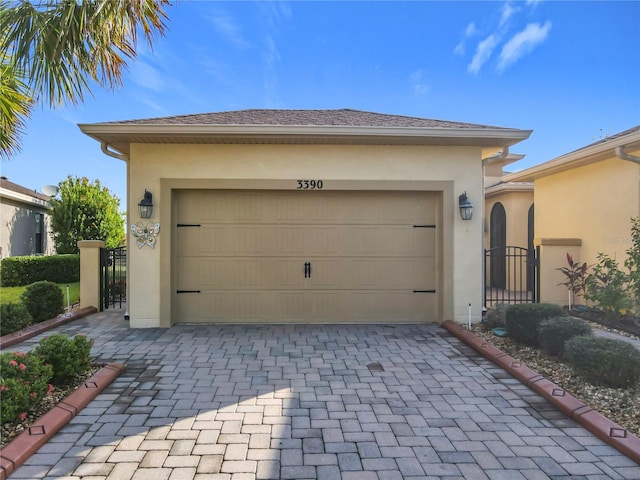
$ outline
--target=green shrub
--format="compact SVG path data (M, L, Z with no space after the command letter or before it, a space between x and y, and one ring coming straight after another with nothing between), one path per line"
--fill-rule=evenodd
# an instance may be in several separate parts
M34 323L38 323L53 318L64 311L64 298L62 292L55 283L47 281L40 281L32 284L27 287L21 297L22 302L31 316Z
M9 352L0 354L0 403L2 407L0 411L0 421L4 423L22 419L30 408L37 403L49 392L52 373L51 367L45 364L36 355Z
M42 256L25 256L9 257L5 258L0 261L0 286L4 287L29 285L34 282L46 280L58 283L70 283L79 281L80 275L80 262L78 254L68 254L66 255Z
M6 335L22 329L28 326L31 322L31 316L22 303L9 303L7 304L0 304L0 335Z
M506 323L506 311L509 305L500 303L495 305L488 309L485 320L485 326L490 329L498 327L505 327Z
M523 344L534 346L539 346L538 335L538 329L541 322L549 318L563 316L563 309L559 305L542 303L537 304L533 303L525 303L508 306L506 313L506 326L508 335L516 341Z
M581 319L567 316L565 317L556 317L545 320L541 323L538 332L539 345L543 351L552 356L561 356L564 351L564 346L566 342L573 337L591 335L592 331L590 326Z
M90 351L93 344L93 341L82 335L76 335L73 339L61 334L54 334L40 341L39 345L33 350L33 354L37 355L45 363L52 367L53 375L52 379L55 384L65 384L72 380L76 375L86 372L90 367Z
M614 388L624 388L635 384L640 378L640 352L632 345L625 341L593 336L578 336L567 341L565 345L565 358L584 379L593 385L602 385Z

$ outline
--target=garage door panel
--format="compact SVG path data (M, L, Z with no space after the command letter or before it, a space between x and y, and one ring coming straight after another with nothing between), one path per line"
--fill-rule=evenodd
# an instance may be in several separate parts
M316 259L311 262L311 277L307 283L307 288L316 289L363 289L394 290L435 289L435 258L425 258L387 259L383 258L345 259Z
M181 259L177 266L177 282L181 289L205 289L209 288L227 289L234 288L267 290L277 288L304 288L305 284L304 273L304 263L303 259L253 258L240 257L206 258L190 257Z
M268 192L269 198L265 203L265 192L247 193L247 191L199 190L181 191L176 197L178 201L178 217L182 223L274 223L371 224L419 224L436 222L435 193L421 192L422 203L415 203L416 192L354 192L346 205L344 192L313 191L298 191Z
M436 228L414 228L414 225L435 225L438 208L438 194L427 192L180 191L175 194L178 223L197 224L201 227L177 228L175 270L177 289L200 290L200 294L177 294L176 309L178 322L326 322L435 321L438 294L413 292L413 290L436 290L438 237ZM311 267L310 278L304 273L307 261Z
M178 241L184 251L178 256L234 256L243 255L254 256L295 255L322 256L326 255L347 257L354 256L412 256L417 251L422 251L435 256L436 236L436 229L418 229L408 226L363 226L355 225L327 226L305 225L297 226L260 225L244 226L235 226L231 225L215 226L204 225L198 228L178 228Z

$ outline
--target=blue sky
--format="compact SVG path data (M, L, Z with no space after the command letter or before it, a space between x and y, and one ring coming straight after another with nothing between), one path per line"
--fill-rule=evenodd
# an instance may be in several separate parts
M168 9L168 33L150 48L141 44L137 61L131 62L120 89L112 92L95 88L83 105L53 110L39 105L32 114L20 154L8 161L2 159L2 174L20 185L39 190L45 184L56 184L69 175L97 178L122 200L126 195L125 163L102 154L98 143L82 134L76 124L252 108L317 109L346 108L534 130L530 138L511 150L527 156L510 168L514 171L548 160L640 123L640 2L475 1L345 2L220 2L183 0Z

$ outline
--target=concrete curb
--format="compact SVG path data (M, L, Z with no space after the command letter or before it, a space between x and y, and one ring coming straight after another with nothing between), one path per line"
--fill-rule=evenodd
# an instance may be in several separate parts
M503 352L468 330L465 326L452 321L448 320L440 325L453 335L499 366L533 390L542 396L569 417L577 422L601 439L636 462L640 464L640 438L639 438L571 395L563 389L529 368L524 364Z
M105 365L82 385L36 421L26 430L16 437L7 445L0 450L0 480L4 480L21 465L43 445L45 444L83 408L87 405L107 386L125 370L125 365L116 363L110 363Z
M0 348L7 348L53 328L70 322L97 312L96 307L86 307L64 314L58 315L58 317L34 324L26 328L4 336L0 337Z

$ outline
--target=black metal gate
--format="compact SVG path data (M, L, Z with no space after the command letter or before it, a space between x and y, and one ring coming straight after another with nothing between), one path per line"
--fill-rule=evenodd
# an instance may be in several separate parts
M101 271L100 294L101 300L100 311L110 308L121 307L126 301L126 281L127 257L126 246L113 249L101 249Z
M539 266L540 250L538 246L534 249L512 246L503 246L485 249L484 270L484 308L490 308L496 304L539 303L539 289L540 285Z

